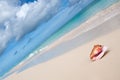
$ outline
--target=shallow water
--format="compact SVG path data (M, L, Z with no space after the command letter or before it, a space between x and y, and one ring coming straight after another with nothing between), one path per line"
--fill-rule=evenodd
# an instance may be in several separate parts
M64 25L64 27L63 27L49 38L47 41L42 44L42 46L40 46L40 49L55 41L57 39L67 33L73 29L77 27L81 24L87 20L91 17L95 15L97 13L108 7L113 4L119 1L120 0L110 0L112 1L108 0L99 0L101 1L96 0L95 2L91 4L87 7L85 7L87 8L83 10L71 20L69 22Z

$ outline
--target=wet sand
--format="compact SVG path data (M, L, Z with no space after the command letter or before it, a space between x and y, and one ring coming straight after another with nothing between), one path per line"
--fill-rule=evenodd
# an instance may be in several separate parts
M113 18L109 20L95 28L79 35L71 40L65 42L55 47L51 50L48 50L45 55L41 56L42 58L43 59L39 60L39 64L21 72L12 74L12 75L5 79L6 80L120 80L120 75L119 77L120 71L120 53L119 55L120 46L119 48L120 42L120 15L118 15ZM94 62L90 61L89 56L90 53L94 45L95 44L102 44L109 47L109 52L100 60ZM52 55L51 57L49 56ZM34 65L34 62L33 63Z

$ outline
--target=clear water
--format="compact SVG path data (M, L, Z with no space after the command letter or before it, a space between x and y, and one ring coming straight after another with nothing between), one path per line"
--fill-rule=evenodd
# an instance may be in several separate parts
M57 39L70 31L76 27L77 27L91 17L100 11L104 9L117 2L120 1L120 0L96 0L95 2L91 4L82 11L71 20L67 23L63 26L65 27L63 27L49 38L47 41L42 44L39 48L40 49L48 45L53 42Z

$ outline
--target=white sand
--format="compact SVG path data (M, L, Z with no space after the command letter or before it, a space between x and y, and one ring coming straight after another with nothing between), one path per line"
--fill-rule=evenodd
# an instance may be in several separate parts
M119 48L120 42L120 15L118 15L113 18L93 29L85 33L81 34L75 38L71 40L66 42L59 45L55 48L46 53L47 55L53 53L58 54L60 54L53 57L41 62L41 63L35 66L24 71L19 73L15 73L4 80L120 80L120 75L119 77L120 71L120 53L119 55L120 46ZM103 59L93 62L91 62L89 58L89 55L94 44L101 44L105 45L109 47L109 51L107 55L102 58ZM49 57L48 55L47 58Z
M29 69L22 72L18 74L14 74L8 77L6 80L120 80L120 51L119 53L120 47L119 48L120 42L120 29L118 30L116 30L110 33L97 38L87 43L72 50L67 52L63 55L55 58L43 63ZM92 48L94 44L97 44L100 43L108 46L110 51L109 53L100 60L95 62L91 62L89 59L89 55Z

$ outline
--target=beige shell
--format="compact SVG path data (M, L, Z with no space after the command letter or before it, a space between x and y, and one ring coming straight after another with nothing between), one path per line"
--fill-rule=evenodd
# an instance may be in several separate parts
M91 55L90 53L90 58L93 62L94 61L101 59L105 54L108 48L106 46L100 45L95 45L93 49L92 50Z

